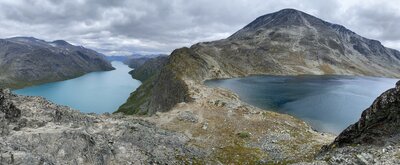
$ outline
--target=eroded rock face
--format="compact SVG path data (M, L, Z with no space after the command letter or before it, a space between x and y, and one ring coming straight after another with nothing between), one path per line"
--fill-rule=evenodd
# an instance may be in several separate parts
M195 154L197 159L204 156L204 152L199 149L187 145L189 138L182 134L161 129L150 123L145 121L119 115L95 115L83 114L64 106L60 106L49 102L39 97L27 97L10 94L8 90L0 90L0 97L0 164L150 164L154 163L165 164L175 164L185 161L191 162Z
M363 112L359 121L345 129L335 140L333 144L338 146L342 146L348 144L383 144L387 138L395 137L399 135L400 131L400 81L398 81L395 88L390 89L377 98L370 107Z

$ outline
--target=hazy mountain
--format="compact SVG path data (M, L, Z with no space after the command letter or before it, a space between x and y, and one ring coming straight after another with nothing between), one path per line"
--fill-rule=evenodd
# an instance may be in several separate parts
M400 51L384 47L380 42L362 37L340 25L332 24L300 11L292 9L286 9L260 17L226 39L211 42L199 43L187 48L176 49L170 56L169 61L151 87L144 91L152 95L133 94L132 97L142 96L147 98L131 98L132 102L128 103L134 112L147 113L153 113L157 111L167 111L178 103L192 101L192 95L199 92L192 89L201 84L205 80L209 79L239 77L253 74L290 75L308 74L317 75L329 74L348 75L361 75L391 77L400 77ZM141 88L149 87L149 85L143 84ZM134 100L142 100L136 104Z
M126 61L129 57L130 56L105 56L107 60L111 62L112 61L118 61L122 62Z
M162 54L146 55L132 54L134 55L128 56L128 58L124 61L122 61L126 64L131 68L138 68L142 65L147 61L154 58L161 57L166 57L167 55Z
M132 77L141 81L144 81L154 75L158 75L160 71L165 65L168 61L168 56L157 56L159 57L152 58L148 60L143 64L140 67L136 68L130 72L129 72L132 76Z
M0 39L0 87L7 87L18 88L42 83L67 79L79 76L86 73L94 71L104 71L114 69L109 62L105 60L104 55L92 50L79 46L74 46L63 40L58 40L51 42L49 42L31 37L13 37L15 38Z

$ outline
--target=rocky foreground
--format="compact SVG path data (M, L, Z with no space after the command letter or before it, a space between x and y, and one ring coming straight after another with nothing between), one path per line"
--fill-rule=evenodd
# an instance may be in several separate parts
M40 97L26 97L14 95L3 89L0 93L0 164L141 164L162 163L175 164L183 160L179 158L202 158L206 153L198 149L187 144L190 139L186 136L180 133L176 133L158 128L155 125L145 121L117 115L98 115L84 114L66 107L53 104Z
M218 91L209 91L207 98L213 99L213 101L190 104L181 104L176 110L151 117L138 118L116 114L108 115L84 114L66 107L51 103L40 97L29 97L13 95L7 90L1 90L0 95L0 161L4 164L152 164L189 164L193 163L206 164L252 163L296 162L311 161L321 146L333 140L332 136L315 132L303 122L290 116L262 110L239 103L237 96L230 92L216 89Z

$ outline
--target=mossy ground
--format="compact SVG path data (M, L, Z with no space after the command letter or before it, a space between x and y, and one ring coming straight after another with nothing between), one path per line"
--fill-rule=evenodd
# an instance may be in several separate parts
M132 93L131 94L125 103L119 107L119 109L115 112L113 113L123 113L127 115L134 115L132 114L140 115L144 115L148 114L143 111L141 111L141 106L142 106L148 102L152 93L153 86L153 82L155 78L155 76L153 76L145 81L137 90Z
M166 129L183 133L188 136L190 140L187 145L192 145L203 149L209 152L209 157L205 160L213 162L219 162L225 164L240 164L275 163L290 163L311 161L322 145L330 143L334 136L324 136L311 130L309 126L302 121L291 116L263 110L245 105L234 108L230 108L230 99L235 97L221 91L215 91L212 96L207 96L195 102L182 104L177 105L172 111L164 113L160 113L154 117L146 118L150 121L153 122L159 126ZM185 111L190 111L198 117L198 122L191 122L178 119L179 114ZM280 149L278 151L270 150L271 147ZM209 101L216 99L216 101ZM270 135L277 135L277 137ZM287 138L282 136L288 136Z

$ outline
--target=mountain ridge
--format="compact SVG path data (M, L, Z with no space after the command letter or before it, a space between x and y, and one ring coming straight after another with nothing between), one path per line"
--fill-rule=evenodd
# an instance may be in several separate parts
M63 80L73 78L94 71L105 71L114 69L109 62L104 59L104 55L93 50L84 48L83 46L75 46L63 40L57 40L49 42L31 37L12 37L14 38L0 39L0 87L20 88L43 83Z
M239 77L256 74L281 75L300 75L304 74L319 75L329 74L346 75L360 75L384 77L400 77L400 52L393 49L388 49L382 45L378 41L366 39L340 25L332 24L302 12L290 8L260 17L226 39L195 44L188 48L177 49L171 53L168 63L161 71L159 76L154 81L154 89L143 106L134 106L142 108L134 112L148 112L152 114L158 111L168 111L177 103L190 101L194 92L190 90L191 86L201 85L204 80L213 79ZM289 13L298 16L291 19L278 17ZM273 21L278 22L276 26L270 27ZM304 20L311 20L314 24L305 23Z

